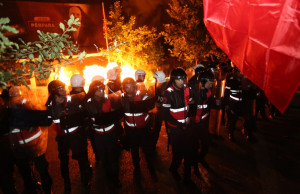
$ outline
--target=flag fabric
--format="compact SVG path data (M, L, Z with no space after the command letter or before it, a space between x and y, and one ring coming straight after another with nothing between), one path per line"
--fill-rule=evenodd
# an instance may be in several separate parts
M210 34L216 43L228 56L232 61L241 71L246 76L255 84L264 90L266 95L272 104L274 104L282 113L286 109L300 85L300 0L262 0L258 1L250 0L246 1L234 0L203 0L204 10L204 22Z

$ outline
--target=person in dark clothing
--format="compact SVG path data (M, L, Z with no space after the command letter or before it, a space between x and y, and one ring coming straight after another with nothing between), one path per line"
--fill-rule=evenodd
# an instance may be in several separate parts
M119 121L122 115L118 111L114 111L114 115L112 115L113 112L110 99L108 97L105 93L105 85L100 81L96 80L91 83L86 98L85 106L88 112L90 120L91 126L91 130L95 131L94 136L96 149L101 160L102 164L105 168L108 179L113 187L121 188L121 184L119 180L119 166L118 159L119 161L120 148L118 144L118 138L122 133L121 129L118 124ZM109 115L110 113L110 118L105 118Z
M246 141L255 141L252 133L255 126L255 120L253 114L253 101L256 95L255 90L253 86L248 79L247 79L241 74L236 67L232 76L230 76L226 83L224 99L225 103L225 107L228 119L228 128L229 134L228 139L235 142L234 133L236 123L240 115L245 119L244 124L244 131L246 135Z
M71 183L69 175L69 150L72 149L72 158L78 161L81 176L81 180L83 192L88 193L89 191L89 184L92 174L88 158L87 145L87 140L83 126L85 125L84 120L86 114L83 108L85 96L85 93L83 92L69 96L66 95L65 84L58 80L53 80L55 81L50 82L48 86L49 91L51 92L49 97L52 100L48 100L48 110L52 113L53 123L53 128L57 133L56 140L58 145L58 149L60 162L61 174L64 180L64 185L65 193L71 193Z
M76 74L72 75L72 76L70 80L71 84L72 91L71 89L70 94L70 95L82 93L86 93L84 89L85 81L84 77L80 74ZM96 164L95 165L97 166L99 162L100 158L97 151L96 152L96 147L95 143L94 134L95 134L93 130L88 130L88 126L82 126L85 130L87 138L90 140L93 151L95 155Z
M8 108L9 106L9 125L10 131L8 134L13 155L18 166L25 183L25 188L29 183L31 190L26 192L35 193L36 187L35 183L31 177L32 171L29 164L32 160L40 176L43 190L46 193L51 193L52 179L48 171L48 163L45 157L45 153L47 148L47 134L46 129L39 127L42 126L49 126L51 123L51 119L48 118L48 112L35 110L31 103L30 103L21 95L21 91L19 87L12 87L9 91L10 98Z
M8 103L9 97L8 90L4 90L1 95L0 100L0 153L2 157L0 161L0 188L4 194L18 194L15 187L15 183L13 175L14 169L14 165L16 164L22 177L24 181L24 193L36 193L36 186L34 181L31 175L31 170L30 165L28 160L25 160L16 158L11 148L11 144L9 136L10 128L9 118Z
M184 181L187 183L191 182L190 178L191 174L192 154L192 135L190 127L190 119L188 116L189 105L192 99L190 93L191 89L185 85L186 80L187 76L185 72L182 68L176 68L171 72L169 85L164 93L163 104L162 103L164 119L167 123L169 132L170 143L172 147L172 153L173 155L171 164L169 169L172 175L175 180L179 181L181 178L177 170L180 166L182 160L184 157Z
M150 99L147 95L141 95L136 89L136 83L134 79L130 78L125 78L122 83L122 89L124 92L122 95L122 103L124 114L124 127L126 135L126 138L130 147L132 159L134 167L134 175L140 175L140 167L139 163L140 161L139 150L141 146L145 154L149 169L152 173L154 169L152 164L153 148L153 139L151 129L151 117L148 112L148 111L154 107L154 100Z
M198 76L196 85L194 85L195 89L195 93L194 94L193 99L195 103L191 105L190 114L192 117L192 128L195 140L195 151L194 168L194 172L196 176L200 176L198 165L198 161L205 167L209 169L207 162L205 161L205 157L208 152L209 145L211 141L211 138L209 132L209 125L210 109L213 104L215 104L215 100L213 99L212 92L212 88L214 81L214 74L210 70L206 70L195 76Z
M255 118L257 118L259 111L263 120L268 120L267 115L266 117L265 107L266 109L265 105L266 105L268 100L267 99L263 90L259 89L258 90L256 94L256 105L255 114Z
M164 93L167 88L168 83L166 80L164 72L160 71L156 71L153 76L156 80L155 92L156 102L155 104L156 108L155 118L154 129L154 145L156 146L158 140L162 125L163 119L162 111L163 97ZM166 127L166 124L165 125Z

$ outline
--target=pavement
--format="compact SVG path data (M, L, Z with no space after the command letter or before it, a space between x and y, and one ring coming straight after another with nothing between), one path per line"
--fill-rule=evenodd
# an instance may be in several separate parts
M107 183L104 172L104 167L100 164L95 166L95 158L89 143L89 157L90 161L93 166L93 175L91 189L91 193L139 193L143 194L162 193L231 193L256 193L271 194L300 193L300 107L290 107L284 115L268 121L257 119L257 130L253 133L258 142L254 143L246 142L245 138L240 129L236 130L235 134L237 141L233 143L227 139L227 133L223 125L220 127L220 135L213 137L212 144L206 157L206 161L210 166L209 170L200 165L199 166L201 177L199 178L192 173L192 184L185 184L181 181L175 181L168 170L171 160L171 151L167 152L167 137L165 127L161 131L157 147L157 152L154 159L155 167L155 175L148 170L142 151L141 168L141 176L137 177L133 176L133 167L130 152L122 150L120 160L120 180L122 184L122 189L110 188ZM60 174L57 145L54 139L55 133L50 126L49 130L48 149L46 155L49 165L49 171L53 180L53 193L63 193L63 180ZM70 174L72 186L72 194L81 193L80 176L77 161L70 159ZM15 171L16 183L16 187L20 193L23 188L23 183L17 170ZM178 171L183 178L183 165ZM38 174L35 172L36 176L38 180Z

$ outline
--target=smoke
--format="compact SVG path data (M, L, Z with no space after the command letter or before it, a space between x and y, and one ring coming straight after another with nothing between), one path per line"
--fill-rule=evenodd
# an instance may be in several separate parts
M127 0L123 1L123 6L125 13L129 15L130 16L136 16L136 20L137 26L147 25L151 27L155 27L159 29L161 29L163 25L163 23L166 23L169 17L168 16L166 12L167 7L168 9L168 4L171 0Z

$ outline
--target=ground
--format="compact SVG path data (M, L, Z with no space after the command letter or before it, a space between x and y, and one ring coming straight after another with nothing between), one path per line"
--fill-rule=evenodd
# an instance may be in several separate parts
M286 193L300 193L300 145L300 108L291 107L283 116L267 121L257 119L257 130L253 133L258 142L254 143L247 142L239 129L235 133L237 142L234 143L227 140L227 132L222 124L219 136L214 136L209 152L206 159L212 169L208 171L200 165L199 165L202 178L197 178L192 172L192 179L195 184L187 185L182 182L176 182L172 177L168 170L171 160L171 152L167 152L167 136L164 127L161 131L157 147L157 154L155 158L155 166L156 178L150 174L143 156L141 162L141 177L134 179L133 172L133 167L130 153L126 150L122 150L120 162L120 179L122 184L122 188L118 190L110 190L107 185L102 165L95 166L95 159L89 144L89 157L90 161L93 166L93 176L91 189L91 193L201 193L263 193L267 194ZM49 162L49 171L53 179L53 193L63 193L63 180L60 174L56 140L54 140L56 134L49 127L48 151L47 149L46 157ZM72 193L80 193L80 177L77 161L70 159L70 167L72 187ZM23 187L23 183L16 169L15 173L17 190L21 192ZM183 166L178 170L183 177Z

